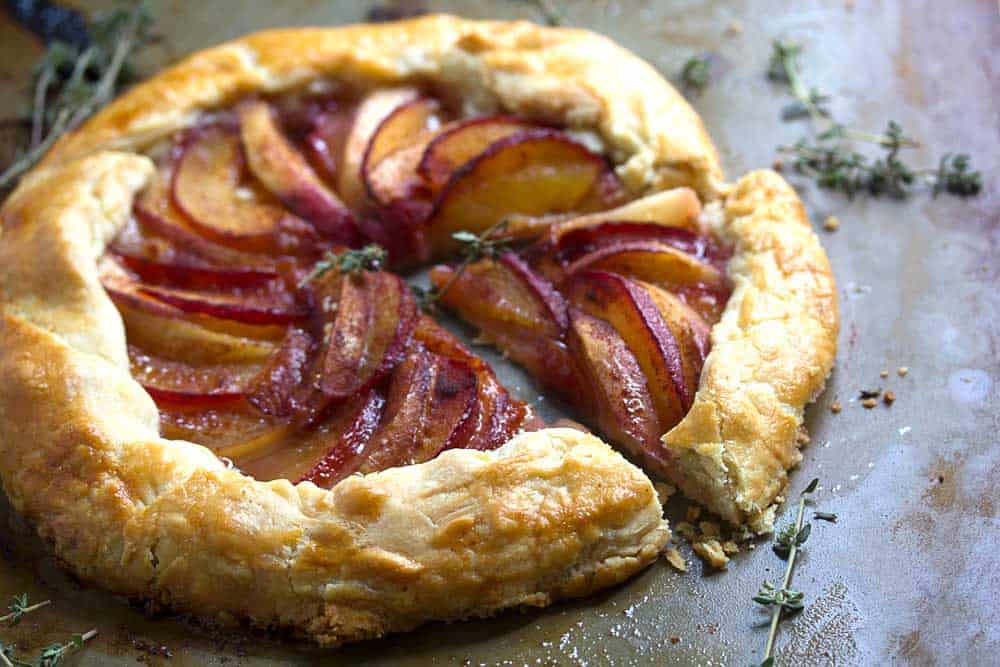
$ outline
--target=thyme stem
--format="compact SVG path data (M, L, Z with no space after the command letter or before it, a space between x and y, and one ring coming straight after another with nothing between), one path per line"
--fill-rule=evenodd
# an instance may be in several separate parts
M0 617L0 623L5 623L16 617L19 617L51 604L51 600L45 600L26 607L20 608L5 615Z
M772 658L779 622L784 609L781 605L775 605L772 614L768 638L765 649L765 660ZM791 582L794 567L798 551L798 540L792 540L782 584L782 589L787 590ZM800 498L795 526L796 534L802 530L806 497L804 493Z

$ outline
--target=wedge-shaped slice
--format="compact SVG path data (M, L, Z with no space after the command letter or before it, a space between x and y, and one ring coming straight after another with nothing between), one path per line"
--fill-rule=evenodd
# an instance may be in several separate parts
M337 182L343 159L345 146L353 123L353 113L340 109L332 109L319 114L315 119L312 127L305 138L306 151L315 169L326 179L333 184Z
M447 183L451 176L457 169L482 153L495 142L523 131L539 127L522 119L506 116L490 116L470 119L452 124L441 132L429 143L421 156L417 170L433 192L437 192Z
M626 448L631 454L654 466L657 471L663 471L667 455L660 441L663 431L645 378L638 361L616 330L605 321L588 315L576 307L571 307L567 344L583 378L583 391L574 398L574 403L586 417L615 443Z
M720 290L725 288L725 278L717 268L667 244L654 241L624 241L595 250L567 266L566 274L570 276L581 271L597 269L610 271L672 289L701 285Z
M556 241L562 236L573 231L611 221L626 221L646 223L662 226L683 228L698 234L702 231L700 222L701 204L695 192L689 188L682 187L656 193L609 210L593 214L581 216L553 225L550 234L551 239Z
M266 341L231 335L191 322L188 313L144 294L138 288L138 284L116 261L106 257L98 264L101 282L117 307L124 321L129 342L152 354L172 359L186 359L193 362L246 363L265 360L274 351L274 347Z
M336 411L314 427L289 433L277 442L251 448L242 444L227 451L239 453L236 458L242 470L260 480L287 479L294 482L309 481L325 488L331 487L339 480L355 471L363 448L381 420L385 399L380 391L373 389L352 397L337 407Z
M217 267L185 258L176 259L172 261L156 261L144 256L113 251L113 255L126 267L144 281L148 283L196 290L229 289L261 287L278 280L278 273L268 270Z
M449 252L457 246L451 234L461 229L479 233L499 223L504 217L514 214L531 216L580 210L591 193L600 187L609 170L605 160L564 134L553 130L533 130L519 133L493 143L487 150L455 172L436 198L435 209L428 222L434 250L439 253Z
M408 87L380 89L370 94L361 101L355 112L353 122L344 144L342 161L338 173L338 191L343 202L352 210L361 210L365 205L367 196L362 174L362 167L371 139L385 118L400 106L418 98L419 94L416 89Z
M210 292L187 290L144 284L139 287L141 292L187 313L202 314L217 318L255 325L282 325L304 320L309 312L296 302L293 295L278 291L250 292L239 290L231 292Z
M194 130L183 145L174 172L172 190L173 200L203 235L213 241L245 251L296 254L303 252L303 246L314 245L317 240L310 225L292 216L269 194L247 179L246 167L239 134L221 126L212 126Z
M252 101L239 107L240 135L250 172L292 212L311 223L328 239L335 243L350 246L358 245L360 238L352 214L334 192L325 185L303 156L286 138L277 124L270 106L262 101Z
M461 313L466 320L481 328L511 326L537 335L555 339L560 339L568 324L565 301L549 282L537 274L514 253L506 252L497 260L482 260L472 264L452 283L456 270L446 266L435 267L430 275L433 283L439 290L447 287L442 296L442 304Z
M139 234L161 237L168 243L157 244L182 250L219 266L236 267L271 268L274 264L274 258L269 255L243 252L209 240L194 228L187 216L176 207L171 196L172 171L168 168L162 168L154 176L146 188L136 199L133 210L140 227Z
M382 272L363 272L355 275L333 276L317 290L317 301L326 317L329 328L324 325L324 337L313 384L330 401L342 400L371 386L391 371L404 358L417 318L416 304L408 287L398 276Z
M368 195L372 200L385 203L393 198L388 191L393 180L405 181L416 179L416 169L430 136L441 125L438 115L439 105L435 100L421 97L401 104L386 116L378 126L367 146L362 160L361 171ZM403 160L396 159L389 161L392 156L405 155ZM389 169L379 169L388 163ZM377 175L380 170L384 175Z
M703 364L710 347L710 327L701 316L672 293L650 283L640 283L643 289L649 294L661 316L670 329L681 353L685 384L692 396L697 389Z
M291 326L287 331L278 350L269 358L267 363L253 380L248 390L248 401L263 413L277 417L288 417L300 410L295 402L300 389L306 380L310 356L315 350L315 339L305 327Z
M609 272L590 271L578 273L567 283L566 296L572 303L591 316L605 320L617 331L638 361L647 382L662 429L669 429L681 420L691 404L693 392L685 382L682 352L670 326L661 313L649 292L639 283Z
M460 362L429 352L421 347L415 347L395 371L388 391L386 408L382 423L373 435L365 449L364 461L358 469L362 472L371 472L397 466L422 462L432 458L445 448L462 446L472 434L477 407L476 374L470 367Z
M698 235L687 229L652 224L645 222L621 221L610 221L576 228L558 235L556 241L548 247L552 250L554 257L561 262L566 263L574 261L585 255L609 246L625 243L645 241L668 245L700 259L707 258L711 244L709 237Z

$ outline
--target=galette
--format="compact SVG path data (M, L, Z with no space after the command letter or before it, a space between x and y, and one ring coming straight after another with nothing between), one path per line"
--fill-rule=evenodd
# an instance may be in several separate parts
M584 31L433 16L400 23L263 32L195 54L126 93L57 145L0 208L0 472L5 493L75 575L110 590L208 618L287 630L327 646L407 630L433 619L461 619L581 595L620 582L657 559L671 537L651 478L668 482L736 528L766 532L799 451L804 408L820 391L833 363L839 323L835 286L829 263L793 190L773 171L756 171L728 185L699 117L651 67L607 39ZM584 427L549 428L463 340L440 323L445 312L522 368ZM427 268L430 284L414 289L414 274Z

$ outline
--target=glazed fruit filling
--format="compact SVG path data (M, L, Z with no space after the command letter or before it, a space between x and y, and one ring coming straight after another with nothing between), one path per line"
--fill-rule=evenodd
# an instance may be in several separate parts
M490 368L421 309L407 282L352 249L382 246L388 267L399 271L455 256L464 237L502 231L511 248L463 266L439 265L430 272L441 302L578 411L581 420L661 472L669 473L669 463L658 437L681 419L691 404L709 345L709 332L728 299L727 250L699 226L700 202L684 187L629 202L608 161L562 129L511 116L463 118L441 102L412 88L383 89L354 99L301 95L243 101L230 111L215 113L151 151L159 171L136 200L132 217L100 262L101 279L125 322L132 373L158 405L163 436L201 443L256 478L310 481L328 488L347 475L425 461L450 448L496 449L517 432L542 426L527 406L507 393Z

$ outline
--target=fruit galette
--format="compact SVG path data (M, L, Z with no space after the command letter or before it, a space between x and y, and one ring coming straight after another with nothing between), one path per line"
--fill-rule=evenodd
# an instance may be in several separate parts
M588 32L435 17L389 25L267 32L201 52L139 86L60 142L1 209L0 469L6 494L78 575L113 590L197 614L289 629L329 644L576 595L619 582L654 560L670 537L653 485L643 472L595 436L569 428L549 428L499 382L492 369L434 319L447 309L527 371L588 428L737 527L767 531L788 470L797 463L803 406L815 396L832 366L838 323L834 278L794 192L773 172L755 172L728 186L697 115L651 68L617 46ZM431 289L419 298L409 283L413 270L430 266Z

